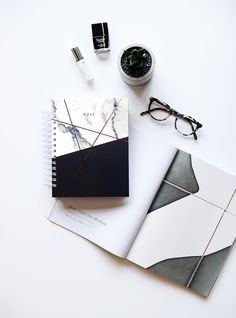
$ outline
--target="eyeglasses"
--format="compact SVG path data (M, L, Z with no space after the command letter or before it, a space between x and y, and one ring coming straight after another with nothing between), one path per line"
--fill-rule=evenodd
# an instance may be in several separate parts
M149 99L150 99L149 103L148 110L140 113L141 116L148 114L155 120L158 121L164 121L171 115L176 116L174 124L175 128L178 132L184 136L189 136L193 135L194 139L197 140L197 138L196 131L203 126L193 118L189 116L182 114L178 112L172 108L167 104L154 97L150 97Z

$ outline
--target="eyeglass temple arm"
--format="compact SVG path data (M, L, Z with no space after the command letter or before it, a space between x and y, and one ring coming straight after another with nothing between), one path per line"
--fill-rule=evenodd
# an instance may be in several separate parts
M194 139L197 140L196 130L195 132L193 125L191 121L189 121L193 132Z
M156 111L154 110L159 110L159 108L152 108L154 109L150 109L146 111L141 112L140 115L142 116L150 113L151 112Z
M142 116L150 113L149 112L149 111L144 111L139 114Z

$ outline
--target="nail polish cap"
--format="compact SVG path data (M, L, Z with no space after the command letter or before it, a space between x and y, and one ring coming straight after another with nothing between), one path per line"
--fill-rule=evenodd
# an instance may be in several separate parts
M72 52L75 58L76 62L81 61L79 60L83 59L83 57L78 47L75 47L71 49Z

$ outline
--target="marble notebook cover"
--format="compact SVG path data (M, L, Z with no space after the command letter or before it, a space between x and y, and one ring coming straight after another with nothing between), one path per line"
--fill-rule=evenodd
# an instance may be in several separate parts
M53 180L52 197L121 197L129 195L128 150L128 102L127 98L89 98L71 98L52 101L54 113L53 122L53 135L52 172Z

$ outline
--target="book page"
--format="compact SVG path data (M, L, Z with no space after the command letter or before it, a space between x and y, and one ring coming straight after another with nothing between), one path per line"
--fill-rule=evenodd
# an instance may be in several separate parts
M208 295L219 273L234 242L236 233L236 218L231 209L236 189L236 177L206 162L179 149L149 209L144 222L128 253L127 258L133 262L158 274L175 281L205 296Z
M125 257L145 217L152 200L166 173L169 166L173 159L176 152L176 148L160 144L157 139L143 133L134 128L130 128L129 135L129 187L130 193L129 197L119 198L63 198L57 199L53 208L49 216L49 220L82 236L112 253L121 257Z

